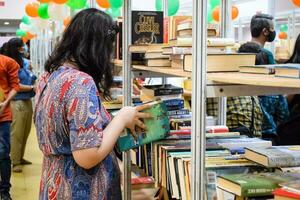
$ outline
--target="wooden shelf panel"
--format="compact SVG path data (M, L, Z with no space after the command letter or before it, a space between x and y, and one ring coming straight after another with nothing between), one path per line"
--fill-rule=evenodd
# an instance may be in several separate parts
M122 67L123 66L123 62L124 61L115 59L114 61L113 59L113 64L118 67Z
M271 75L251 74L234 72L226 73L208 73L207 75L207 79L211 81L224 83L231 84L240 84L245 85L264 86L275 87L284 88L295 88L300 89L300 79L287 78L283 78L275 77Z
M178 77L191 77L191 72L187 72L182 70L183 69L176 69L169 67L150 67L142 65L134 65L131 67L135 70L139 70L151 72L163 74L166 76L166 75Z

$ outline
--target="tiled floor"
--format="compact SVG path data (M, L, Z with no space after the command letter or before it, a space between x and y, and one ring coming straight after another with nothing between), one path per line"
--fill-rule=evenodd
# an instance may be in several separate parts
M39 150L35 131L34 127L33 127L29 137L26 149L25 155L25 159L30 160L34 164L23 167L23 173L12 173L12 181L11 179L12 186L11 193L13 200L34 200L38 199L39 185L41 171L42 155L41 151ZM150 189L142 189L144 190L134 191L131 198L134 200L152 200L156 190Z

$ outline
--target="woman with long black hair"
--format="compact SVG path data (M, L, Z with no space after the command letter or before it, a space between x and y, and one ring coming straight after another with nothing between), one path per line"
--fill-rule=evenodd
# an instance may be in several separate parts
M96 9L86 9L75 15L63 35L60 41L46 63L45 67L46 73L42 75L37 88L35 116L34 118L38 137L39 146L44 156L39 199L71 199L75 200L90 199L94 200L107 199L116 200L121 199L120 176L118 164L113 149L118 137L126 127L134 131L135 126L146 128L140 118L148 118L150 115L139 112L149 106L131 107L123 107L112 120L101 103L100 97L109 97L109 90L112 83L112 66L111 62L114 42L119 29L108 14Z
M23 57L24 50L24 45L23 41L19 38L11 38L3 47L3 54L14 59L18 63L20 67L18 75L20 82L20 90L11 102L12 111L13 117L11 128L11 156L13 167L13 172L19 173L22 172L22 165L31 164L31 162L24 159L25 148L32 124L32 119L33 111L31 98L35 96L34 89L34 83L36 78L29 69L30 64L28 60Z

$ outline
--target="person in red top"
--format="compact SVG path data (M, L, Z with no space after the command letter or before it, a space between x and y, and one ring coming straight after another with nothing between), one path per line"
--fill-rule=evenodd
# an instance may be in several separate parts
M11 186L10 182L11 172L10 147L10 127L12 119L12 114L10 108L10 102L16 94L19 89L19 81L18 76L19 66L16 61L10 58L0 54L0 86L3 91L5 95L5 100L2 102L0 102L0 175L1 179L0 184L0 200L10 200L11 198L9 192Z

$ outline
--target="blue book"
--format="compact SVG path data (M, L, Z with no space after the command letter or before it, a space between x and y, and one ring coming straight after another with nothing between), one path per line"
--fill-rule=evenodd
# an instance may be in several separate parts
M299 79L300 77L300 64L282 64L275 66L275 76L278 77L294 78Z
M143 112L152 114L152 118L143 120L145 125L146 125L147 129L147 131L137 131L137 138L134 137L130 132L130 130L127 130L126 133L118 138L117 145L120 151L126 151L151 142L163 139L169 135L170 129L169 119L168 115L167 108L164 102L153 102L151 103L152 107L143 111Z

